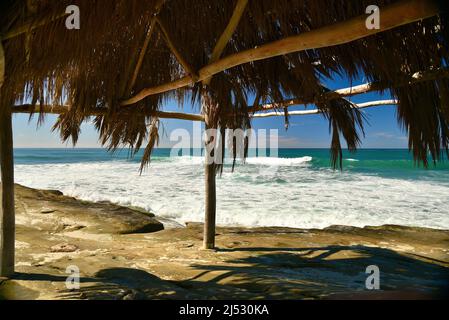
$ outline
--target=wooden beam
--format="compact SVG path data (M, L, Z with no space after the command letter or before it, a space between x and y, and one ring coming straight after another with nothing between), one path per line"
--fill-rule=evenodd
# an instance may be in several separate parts
M324 99L330 100L372 92L387 89L384 85L378 82L373 82L359 85L357 86L345 88L327 92L324 95ZM444 78L449 78L449 68L442 68L440 69L432 70L428 71L418 72L413 75L407 80L402 83L399 83L398 86L403 86L427 81L443 79ZM271 103L250 107L248 112L256 112L283 108L296 105L313 104L313 101L306 101L298 99L289 99L284 101L273 103Z
M201 114L195 114L175 112L168 112L158 111L154 113L154 117L166 119L174 119L194 121L205 122L205 116ZM362 109L372 107L390 105L395 105L399 102L396 100L380 100L357 104L353 104L359 109ZM41 111L47 114L62 114L67 112L68 107L62 106L43 106ZM13 107L12 113L39 113L41 108L38 107L33 110L32 105L21 105ZM285 116L285 112L270 112L266 113L257 113L249 116L252 118L262 118L278 116ZM304 110L287 112L290 115L309 115L322 113L317 109L313 109L311 110ZM89 115L96 116L106 114L106 110L96 110Z
M248 2L248 0L238 0L238 1L228 24L224 31L221 35L214 49L210 58L210 63L216 62L221 56L226 46L230 40L236 29L242 17Z
M69 108L68 106L50 106L52 105L36 106L36 107L30 104L25 104L21 105L17 105L13 107L12 112L12 113L23 114L30 114L35 113L37 114L41 112L47 114L52 114L56 115L63 114L67 112ZM104 114L105 114L105 111L101 110L102 111L92 111L90 115L93 116Z
M330 92L326 98L331 97L337 98L351 96L365 93L375 91L387 89L378 82L369 83L343 89L336 90L335 92ZM449 68L442 68L439 69L417 72L414 74L407 80L399 84L401 86L419 83L422 82L441 79L449 77Z
M379 106L396 106L399 102L400 101L393 99L389 99L391 100L383 100L373 101L362 103L355 104L355 105L358 109L362 109Z
M144 89L133 97L122 102L122 105L128 105L133 104L151 95L163 93L172 90L191 85L196 82L205 80L216 74L237 66L247 63L301 51L339 45L344 44L407 24L438 15L439 9L436 1L430 0L402 0L381 9L381 24L380 29L367 29L365 23L368 15L362 15L352 19L301 34L296 36L292 36L251 49L228 56L204 67L198 73L198 79L188 76L175 81L154 87Z
M356 95L384 89L386 88L379 83L374 82L346 88L330 91L324 94L324 98L329 100ZM408 79L404 83L398 84L400 86L441 79L445 78L449 78L449 68L443 68L427 71L417 72ZM299 99L290 99L279 102L271 103L249 107L247 112L252 113L260 111L266 111L276 109L282 109L297 105L313 104L313 101L306 102ZM13 107L13 113L36 113L43 112L49 114L62 114L68 111L69 106L44 106L35 108L28 104ZM204 121L204 115L173 112L156 111L155 116L157 117L170 119L171 118L176 119L198 121ZM95 109L89 115L94 116L101 115L107 113L107 109ZM0 68L2 65L0 60L0 62Z
M154 116L159 118L172 119L187 120L204 122L204 115L174 112L165 112L159 111L154 113Z
M150 40L155 28L156 20L155 18L159 13L162 7L165 2L165 0L159 0L159 1L156 6L154 15L152 19L151 20L146 36L139 54L139 56L133 73L126 89L127 94L129 94L134 86L141 68L145 55L147 51Z
M1 40L3 41L11 39L21 35L32 31L40 27L50 23L54 22L67 16L67 12L62 14L57 14L59 15L45 17L39 20L38 20L31 18L27 21L21 25L16 27L11 30L7 31L1 36Z
M191 65L186 61L182 55L177 49L175 45L165 27L160 19L156 17L156 22L159 26L168 47L175 57L180 64L189 75L192 79L196 79L198 77L195 71Z
M137 62L129 83L126 89L126 92L130 92L134 86L141 68L145 55L147 51L150 40L152 35L155 28L155 23L156 23L154 19L153 18L148 28L148 30L137 60Z
M22 105L14 106L12 112L15 113L22 113L26 114L37 113L42 112L46 114L53 114L57 115L67 113L69 108L68 106L55 106L47 105L34 107L29 104ZM153 113L154 118L155 117L167 119L174 119L196 121L204 121L204 116L199 114L192 114L188 113L160 111L157 111ZM98 116L106 114L107 110L104 108L100 108L93 110L89 113L89 116Z
M2 87L4 82L5 74L6 63L5 54L1 40L0 43L0 91ZM0 93L1 95L1 90Z
M375 101L357 104L354 104L355 108L360 109L379 106L393 105L397 105L398 101L396 100L381 100L379 101ZM296 116L311 115L320 114L323 112L318 109L314 109L310 110L306 110L292 111L288 112L288 116ZM254 118L264 118L280 116L284 117L286 112L269 112L267 113L258 113L249 117Z
M237 27L242 17L248 2L248 0L238 0L238 1L229 22L224 31L221 35L212 53L210 58L209 63L213 63L217 61L221 56L226 46L229 42ZM209 85L212 78L212 77L203 80L203 84Z
M0 277L8 277L13 276L15 264L15 215L14 192L14 176L13 153L13 145L12 122L11 105L0 103L0 160L1 182L0 205ZM2 44L0 40L0 84L4 83L5 73L5 56ZM1 85L0 86L0 101L5 101L1 96Z

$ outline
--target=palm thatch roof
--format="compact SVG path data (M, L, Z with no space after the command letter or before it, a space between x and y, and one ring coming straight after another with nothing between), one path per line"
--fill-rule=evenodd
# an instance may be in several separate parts
M329 89L321 84L336 75L354 79L362 76L376 84L375 90L389 92L398 102L398 121L409 134L409 146L417 162L427 165L428 152L435 161L449 153L449 81L447 76L412 82L412 75L425 71L439 70L447 67L449 56L449 27L446 16L442 13L346 43L309 49L275 56L270 58L241 63L206 77L203 68L223 57L229 57L283 39L338 24L363 15L371 0L350 1L342 0L113 0L2 0L0 24L6 58L5 82L2 89L1 106L27 103L41 111L45 105L70 106L60 116L56 126L64 140L78 138L81 123L93 114L102 143L113 149L125 143L135 152L149 139L144 161L148 160L157 137L158 121L157 113L168 98L177 98L181 105L186 98L198 103L205 95L211 100L212 110L201 110L209 115L210 126L220 128L250 128L253 106L292 99L315 105L329 121L332 138L332 163L341 164L342 137L351 151L356 149L363 134L363 117L360 111L341 95L329 99ZM81 15L81 30L67 30L63 16L67 5L78 5ZM401 3L397 0L381 0L376 3L382 8ZM178 83L174 90L159 90L172 82ZM438 3L434 1L412 0L413 3ZM31 26L24 33L20 26ZM255 95L256 101L248 101Z

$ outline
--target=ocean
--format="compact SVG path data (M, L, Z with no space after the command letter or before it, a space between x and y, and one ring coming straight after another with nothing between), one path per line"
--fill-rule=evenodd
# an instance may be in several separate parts
M343 171L331 169L328 149L280 149L277 157L252 157L247 159L246 164L239 163L232 174L230 164L226 164L222 176L217 178L217 224L231 226L279 226L303 228L323 228L331 225L372 226L391 224L445 229L449 229L449 164L448 160L426 169L415 166L412 157L406 149L363 149L354 154L344 152ZM138 206L159 215L183 223L190 221L203 222L204 210L204 179L203 158L199 156L184 156L170 157L170 149L155 149L151 164L140 176L139 170L140 154L129 160L127 149L111 154L102 149L15 149L15 174L16 182L29 187L60 190L67 195L90 201L110 201L127 206Z

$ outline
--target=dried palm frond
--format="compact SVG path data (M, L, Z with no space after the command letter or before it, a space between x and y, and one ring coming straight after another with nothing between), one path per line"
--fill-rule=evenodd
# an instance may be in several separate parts
M154 148L158 145L159 141L159 127L160 123L159 119L152 119L150 126L149 133L148 142L143 155L141 163L140 172L142 173L145 168L145 166L149 164L150 162L152 152Z
M3 0L0 4L0 33L3 34L32 20L49 22L29 32L3 41L6 59L6 80L1 92L6 101L22 101L37 106L63 104L71 105L69 111L62 115L55 126L64 140L77 141L81 123L98 108L108 111L94 119L100 135L100 141L111 150L116 150L119 146L128 145L134 155L149 136L155 143L155 135L148 132L147 124L153 122L152 116L168 99L175 98L180 101L190 98L197 103L203 94L201 84L152 96L126 108L121 106L122 101L145 88L161 85L180 78L192 71L196 71L208 64L215 45L226 27L236 5L236 0L165 0L135 0L37 0L31 16L26 0ZM427 163L427 152L437 161L443 150L448 151L447 80L423 82L417 85L403 86L404 80L416 72L440 68L449 64L449 31L446 14L441 15L387 31L346 44L305 51L237 66L214 76L208 89L218 105L214 121L217 129L251 129L247 98L255 94L259 101L280 101L288 97L311 103L316 103L329 120L332 132L332 164L341 166L341 136L345 139L349 149L354 151L360 142L360 128L363 133L362 115L343 99L327 102L320 99L323 93L322 80L337 75L353 80L361 76L381 84L386 91L390 90L399 100L398 119L409 133L410 141L409 145L417 162ZM239 24L222 54L226 56L274 41L347 20L363 14L372 1L320 0L250 0ZM68 30L65 26L65 18L59 18L69 4L79 6L81 14L81 30ZM142 51L150 23L156 14L164 27L165 37L160 28L156 28L149 39L147 49ZM381 7L400 0L379 0L376 4ZM153 147L148 144L144 159L148 160ZM136 72L141 51L142 63ZM137 78L130 83L134 72ZM285 120L288 125L288 111ZM185 70L187 64L191 70Z

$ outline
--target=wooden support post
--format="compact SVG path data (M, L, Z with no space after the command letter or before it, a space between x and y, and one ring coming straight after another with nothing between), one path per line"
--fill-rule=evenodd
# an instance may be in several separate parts
M12 121L11 104L5 103L5 99L1 95L1 88L4 80L5 62L5 58L3 48L0 41L0 133L0 166L1 170L0 223L0 277L10 277L14 274L15 236L15 221L14 188L13 146L12 127Z
M204 249L215 249L215 239L216 217L216 171L215 164L207 164L206 162L205 167L205 213L204 234L203 245Z
M10 107L0 106L2 109L0 117L0 144L1 182L1 203L0 214L1 220L0 229L0 277L9 277L14 273L15 227L14 185L13 149L12 128L12 117Z
M206 131L205 182L205 218L203 239L204 243L204 249L215 249L216 210L216 174L215 153L211 154L209 151L211 147L214 152L217 145L217 136L216 132L218 125L217 120L218 112L218 107L209 91L209 85L212 77L208 77L202 81L203 86L202 105L206 130L215 128L215 133L214 138ZM230 39L234 33L246 7L248 0L238 0L232 16L225 30L220 37L213 51L210 61L212 63L218 60Z
M215 120L216 118L216 106L211 96L206 89L202 96L202 106L205 117L206 138L205 145L205 216L203 240L203 249L214 249L215 247L216 208L216 165L215 161L216 135L217 124ZM212 132L215 128L215 134Z

